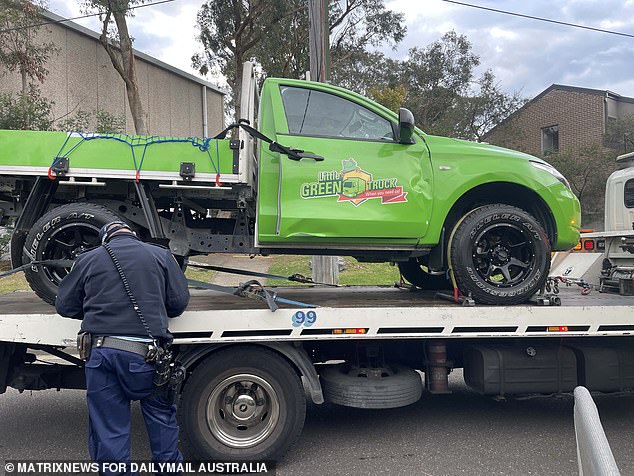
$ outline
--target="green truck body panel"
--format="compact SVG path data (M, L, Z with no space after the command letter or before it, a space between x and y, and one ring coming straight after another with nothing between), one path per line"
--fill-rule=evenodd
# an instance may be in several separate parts
M314 247L360 249L367 245L397 248L431 247L439 243L448 213L460 198L474 188L488 184L493 187L509 184L529 190L547 204L556 225L555 250L569 249L579 241L580 204L570 190L552 174L531 164L542 160L525 154L489 145L427 135L416 128L413 144L400 144L395 139L398 119L396 114L360 95L329 85L298 80L268 79L264 84L260 98L259 128L262 133L284 145L322 156L323 162L307 158L298 161L270 150L261 144L258 165L257 222L257 245L289 248ZM181 139L116 136L84 139L77 135L57 132L0 131L0 167L35 166L42 176L60 155L69 157L71 169L129 171L132 180L140 166L140 179L148 172L167 172L177 179L181 162L194 162L196 173L232 174L234 163L228 140ZM301 133L312 93L321 101L340 101L353 108L348 122L338 115L336 102L332 103L332 125L327 119L322 125L330 134ZM285 104L300 104L307 96L305 109L292 111ZM380 138L371 135L382 127L389 132ZM307 126L317 131L319 124L311 123ZM297 132L298 116L302 127Z
M134 178L136 170L140 167L141 178L144 172L172 172L178 174L181 162L191 162L196 164L196 173L231 174L233 165L233 155L229 147L229 140L212 140L207 143L201 139L187 138L149 137L117 135L109 135L94 138L92 134L85 134L87 141L76 133L69 138L67 132L11 131L0 131L0 166L13 166L50 167L58 156L67 154L72 168L130 171L130 177ZM201 150L200 146L208 145L208 150ZM216 141L219 147L216 151Z

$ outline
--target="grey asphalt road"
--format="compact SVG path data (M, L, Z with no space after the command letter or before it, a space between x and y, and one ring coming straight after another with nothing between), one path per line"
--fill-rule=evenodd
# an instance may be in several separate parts
M572 475L577 473L576 452L573 422L573 401L571 397L505 401L499 402L473 393L462 384L460 373L452 374L452 395L426 395L416 404L405 408L380 411L366 411L327 405L309 406L304 430L298 442L278 466L277 474L281 476L302 475L544 475ZM83 392L72 390L18 393L11 390L0 398L0 459L87 459L86 436L87 414ZM634 396L600 396L595 398L606 432L622 474L634 474ZM148 459L149 452L140 412L136 405L133 410L133 458Z

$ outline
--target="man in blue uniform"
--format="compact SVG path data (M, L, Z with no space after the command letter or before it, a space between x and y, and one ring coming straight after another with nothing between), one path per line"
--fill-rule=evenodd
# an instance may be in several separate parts
M178 449L178 430L175 404L156 394L154 383L155 364L145 360L153 337L161 342L169 341L168 318L179 316L189 303L189 293L186 278L170 251L165 248L141 242L126 223L114 222L104 226L99 233L103 243L108 243L118 262L148 327L143 324L133 305L119 273L108 251L102 246L78 256L71 271L61 282L56 301L56 311L63 316L83 320L81 330L92 334L92 350L85 366L89 420L89 451L93 461L112 462L130 462L130 402L139 399L149 438L154 462L181 462L182 457Z

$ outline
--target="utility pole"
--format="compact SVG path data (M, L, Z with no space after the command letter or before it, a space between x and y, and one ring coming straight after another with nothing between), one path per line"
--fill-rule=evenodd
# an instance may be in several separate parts
M309 18L309 40L310 62L310 79L314 81L327 82L329 78L330 69L329 58L329 36L328 13L328 0L308 0ZM339 278L339 257L335 256L326 256L316 255L312 257L312 274L315 281L323 282L333 284L338 284Z

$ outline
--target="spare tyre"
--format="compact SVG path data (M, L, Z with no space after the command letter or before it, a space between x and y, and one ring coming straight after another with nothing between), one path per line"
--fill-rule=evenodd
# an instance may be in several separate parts
M383 409L403 407L418 401L422 395L422 382L421 377L415 370L401 366L391 366L379 369L352 367L346 364L329 365L319 372L325 401L343 406L367 409Z

